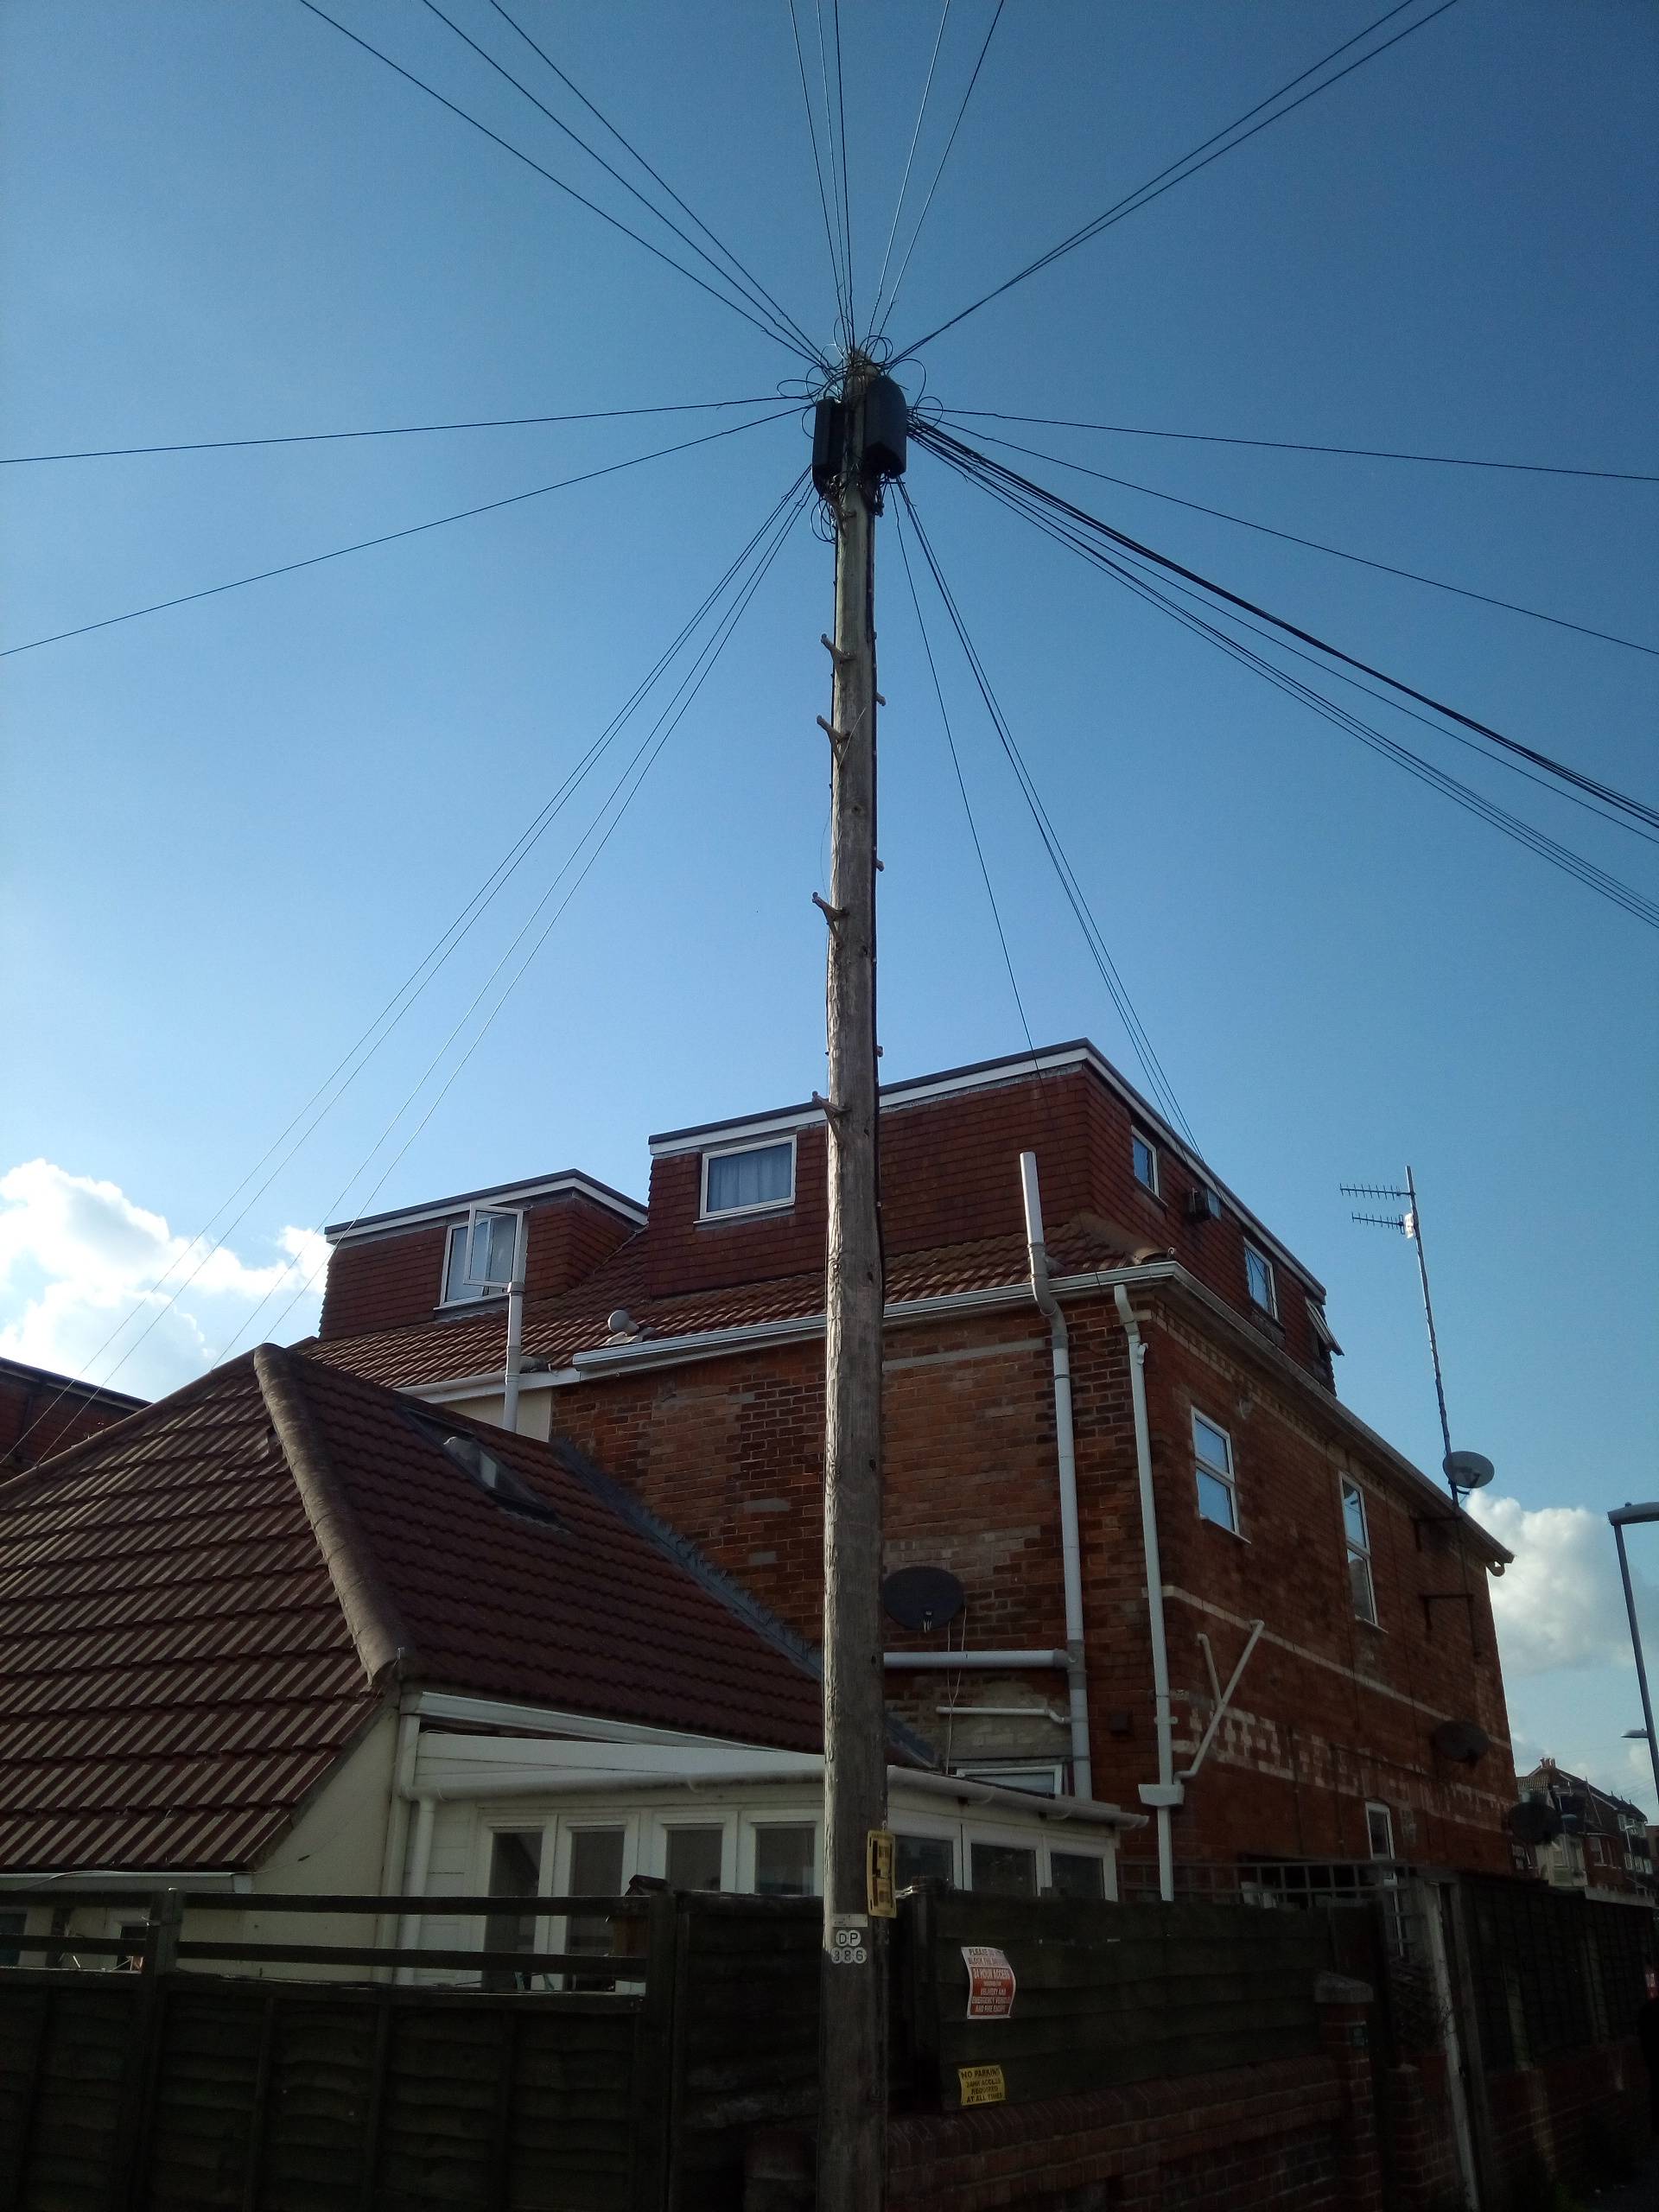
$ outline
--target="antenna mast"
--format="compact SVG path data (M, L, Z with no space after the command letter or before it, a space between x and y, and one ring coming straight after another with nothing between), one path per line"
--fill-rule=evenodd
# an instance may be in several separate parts
M1462 1493L1491 1479L1491 1465L1474 1453L1454 1453L1451 1440L1440 1355L1432 1301L1421 1212L1413 1170L1408 1163L1406 1186L1339 1185L1342 1194L1373 1199L1406 1201L1406 1211L1389 1215L1354 1211L1350 1217L1355 1223L1398 1230L1415 1247L1444 1452L1443 1468L1454 1503L1461 1503Z

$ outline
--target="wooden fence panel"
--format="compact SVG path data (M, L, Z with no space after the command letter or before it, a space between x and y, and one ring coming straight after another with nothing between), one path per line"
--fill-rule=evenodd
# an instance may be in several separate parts
M0 2204L29 2212L105 2212L115 2158L125 2057L136 2010L136 1987L129 1978L46 1976L17 1972L17 2000L0 2029Z
M962 1891L909 1898L905 2010L915 2055L918 2086L950 2108L960 2102L959 2068L995 2063L1001 2068L1007 2101L1018 2102L1152 2078L1185 2075L1313 2052L1319 2045L1313 1983L1329 1953L1323 1918L1232 1906L1098 1904L994 1898ZM970 2021L964 1945L988 1945L1004 1952L1016 1975L1012 2016Z

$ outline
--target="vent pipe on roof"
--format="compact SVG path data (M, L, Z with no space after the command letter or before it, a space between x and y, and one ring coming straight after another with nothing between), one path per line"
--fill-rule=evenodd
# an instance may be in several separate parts
M504 1393L503 1425L509 1433L518 1433L520 1375L522 1371L522 1345L527 1238L527 1212L520 1212L518 1221L512 1270L507 1295L507 1327Z
M1076 1478L1074 1432L1067 1325L1050 1283L1035 1154L1026 1151L1020 1160L1033 1295L1050 1327L1057 1439L1073 1794L1086 1799L1093 1795L1084 1654L1080 1541Z

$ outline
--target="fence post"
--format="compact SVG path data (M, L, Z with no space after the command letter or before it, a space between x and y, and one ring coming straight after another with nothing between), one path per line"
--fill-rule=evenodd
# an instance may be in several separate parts
M1370 2040L1374 1993L1370 1985L1329 1972L1319 1975L1314 1990L1323 2046L1336 2071L1343 2107L1337 2145L1338 2178L1344 2212L1380 2212L1384 2202L1379 2147L1376 2126Z
M665 1888L647 1893L644 1929L647 1979L636 2021L633 2061L631 2212L665 2212L669 2206L677 2084L675 2044L678 1900Z
M129 2212L140 2212L147 2196L148 2153L158 2086L167 1978L177 1968L177 1948L183 1915L182 1892L173 1887L150 1897L143 1935L135 2016L115 2144L111 2204L124 2204Z

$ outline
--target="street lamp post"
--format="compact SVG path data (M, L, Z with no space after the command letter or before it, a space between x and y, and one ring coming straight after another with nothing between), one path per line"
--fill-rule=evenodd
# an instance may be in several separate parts
M1659 1522L1659 1501L1629 1504L1610 1512L1608 1517L1614 1531L1644 1719L1644 1728L1654 1777L1656 1795L1659 1798L1659 1741L1656 1740L1652 1706L1624 1539L1624 1527L1636 1523Z

